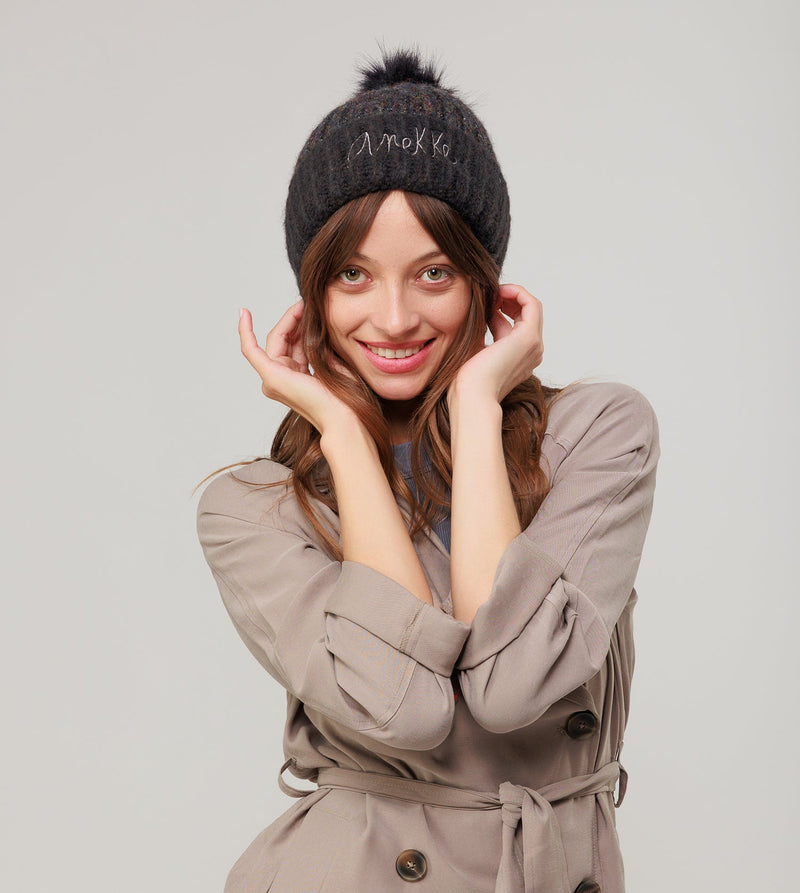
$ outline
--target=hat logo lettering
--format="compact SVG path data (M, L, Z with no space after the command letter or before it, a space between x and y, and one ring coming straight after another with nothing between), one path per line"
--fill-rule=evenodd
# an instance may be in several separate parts
M455 159L450 158L451 146L444 141L444 132L429 131L426 127L415 127L414 137L393 133L384 132L376 142L367 130L359 134L350 144L345 163L350 164L354 158L365 153L374 158L383 152L387 156L397 152L413 155L421 154L440 158L452 164L458 163Z

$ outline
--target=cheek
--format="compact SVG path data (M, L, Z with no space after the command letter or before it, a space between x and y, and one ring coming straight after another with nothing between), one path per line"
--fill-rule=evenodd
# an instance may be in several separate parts
M334 347L339 344L341 340L341 334L344 328L344 320L339 303L326 297L325 312L325 324L329 340Z
M471 296L464 296L448 308L448 312L446 316L442 321L442 327L453 336L459 335L468 324L469 312Z
M348 341L348 335L357 326L357 320L352 312L348 312L347 306L341 302L333 300L328 302L326 306L326 323L328 340L332 348L341 356L354 350L355 345Z

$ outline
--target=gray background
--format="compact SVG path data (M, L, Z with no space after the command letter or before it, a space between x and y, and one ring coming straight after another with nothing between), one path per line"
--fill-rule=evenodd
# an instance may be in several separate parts
M591 375L633 383L652 401L660 420L663 452L655 510L637 586L638 665L624 759L632 781L618 818L631 892L778 890L796 881L788 854L798 832L796 502L797 368L791 352L798 328L798 9L792 2L445 2L272 4L178 0L66 3L4 0L0 6L0 91L3 456L2 797L0 885L4 891L220 891L227 870L249 841L290 803L277 789L284 695L235 636L195 539L193 484L219 465L264 453L282 411L267 402L237 348L237 308L249 306L262 333L297 296L282 242L282 205L294 159L311 126L354 88L353 66L364 53L411 40L436 53L488 126L511 189L514 226L504 280L523 284L544 302L546 351L540 375L551 384Z

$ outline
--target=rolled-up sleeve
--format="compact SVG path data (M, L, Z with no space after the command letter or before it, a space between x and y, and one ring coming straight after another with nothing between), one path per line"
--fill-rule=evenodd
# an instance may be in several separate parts
M554 703L590 679L604 664L614 626L631 597L651 514L659 453L657 421L651 405L638 391L625 385L600 383L581 386L553 411L563 417L549 445L550 455L557 457L551 489L530 525L508 545L498 564L490 597L475 614L469 638L456 666L463 695L476 721L491 731L506 732L534 722Z
M198 507L198 536L225 606L241 638L262 666L292 694L305 704L353 730L403 749L429 749L444 740L452 724L454 700L450 676L470 628L422 601L393 580L357 562L332 560L303 530L278 520L278 513L263 510L277 499L276 489L258 490L227 475L213 481L204 492Z

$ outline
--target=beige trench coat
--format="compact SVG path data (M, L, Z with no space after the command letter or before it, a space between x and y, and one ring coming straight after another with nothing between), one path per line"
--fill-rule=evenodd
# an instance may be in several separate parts
M469 626L452 618L448 553L435 534L420 535L415 544L435 600L431 607L367 565L330 560L292 496L278 503L286 488L256 489L225 473L206 488L198 508L198 532L207 560L236 629L254 656L288 692L284 747L291 772L320 786L301 798L255 839L230 872L225 893L393 893L491 893L572 893L576 890L622 893L625 882L614 817L614 789L621 795L626 777L619 766L634 660L631 614L637 597L633 586L651 513L659 448L657 422L649 402L635 389L615 383L578 383L554 400L542 449L553 487L529 527L509 544L498 565L491 595ZM233 473L254 484L285 480L287 469L269 460L260 460ZM326 510L325 517L336 529L337 517Z

